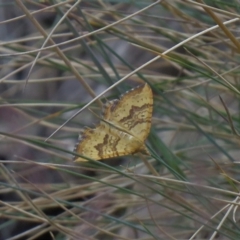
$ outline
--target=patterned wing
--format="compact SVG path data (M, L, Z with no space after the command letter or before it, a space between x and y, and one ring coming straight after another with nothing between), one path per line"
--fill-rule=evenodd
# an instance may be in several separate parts
M141 150L143 147L142 143L140 142L132 136L126 133L120 131L113 127L108 124L101 122L96 128L92 129L88 128L83 131L79 138L79 142L76 145L74 151L85 156L95 160L98 160L110 158L118 156L121 156L133 154ZM87 161L86 159L82 158L76 156L74 160L78 162Z
M145 85L135 88L127 92L118 100L114 100L106 104L103 113L103 119L109 122L113 125L122 129L134 136L143 142L145 141L149 133L151 126L151 122L153 106L153 97L151 89L147 83Z

